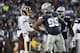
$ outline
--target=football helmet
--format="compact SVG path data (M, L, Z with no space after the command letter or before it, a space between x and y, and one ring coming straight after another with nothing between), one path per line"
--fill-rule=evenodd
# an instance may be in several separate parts
M65 15L65 7L61 6L59 7L58 7L56 11L58 14L59 15Z
M41 11L44 12L53 12L53 7L51 3L47 2L45 3L41 6Z
M25 6L21 8L21 14L26 14L24 15L30 16L32 12L31 7L27 6Z

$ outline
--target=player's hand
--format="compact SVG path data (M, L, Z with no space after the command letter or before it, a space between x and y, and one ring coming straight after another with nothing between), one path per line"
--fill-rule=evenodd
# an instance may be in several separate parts
M31 28L30 31L37 31L35 29Z

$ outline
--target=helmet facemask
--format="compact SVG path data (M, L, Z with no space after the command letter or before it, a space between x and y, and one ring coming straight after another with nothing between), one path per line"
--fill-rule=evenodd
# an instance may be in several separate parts
M61 16L65 15L65 12L63 11L59 11L57 12L59 16L60 14Z

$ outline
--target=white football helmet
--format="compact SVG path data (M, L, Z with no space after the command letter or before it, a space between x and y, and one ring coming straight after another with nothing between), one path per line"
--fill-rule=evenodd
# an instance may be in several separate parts
M41 11L44 12L53 12L52 4L48 2L44 3L41 7Z
M27 6L25 6L20 9L21 10L21 14L25 14L26 16L30 16L32 12L32 11L31 7Z
M60 15L65 15L65 7L61 6L57 8L56 12Z

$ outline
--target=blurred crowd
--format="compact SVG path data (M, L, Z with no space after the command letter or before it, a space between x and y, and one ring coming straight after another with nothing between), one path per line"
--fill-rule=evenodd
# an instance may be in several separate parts
M18 40L17 36L18 24L17 20L20 15L20 8L25 5L31 6L33 13L34 14L36 15L33 17L38 18L38 16L42 15L42 13L40 9L42 4L45 2L49 2L52 3L56 11L56 8L59 6L65 6L66 10L71 10L72 14L74 11L74 15L78 14L76 13L80 14L79 10L80 8L80 0L0 0L0 37L5 37L3 38L9 41L10 40L8 47L11 43L14 43L12 41L16 40L17 41ZM2 38L0 38L0 47L2 47L3 43L1 42ZM3 36L4 33L5 36ZM14 46L13 44L12 47ZM11 52L12 53L12 49ZM6 53L5 51L4 53Z
M31 6L33 13L35 13L36 16L40 16L41 15L41 11L40 8L43 3L47 1L47 2L51 2L53 5L56 11L56 8L59 6L65 6L66 10L69 10L67 9L74 11L76 14L76 12L78 9L77 8L79 5L80 1L78 0L0 0L0 29L4 29L3 30L7 29L8 31L8 29L13 28L13 29L17 27L17 19L19 15L20 17L20 8L26 4L26 5Z
M9 27L16 28L17 24L17 17L20 16L20 9L23 5L27 4L25 5L31 6L31 7L33 11L33 13L34 13L38 16L42 15L41 14L40 8L43 3L47 1L47 2L51 2L55 8L56 10L57 7L62 5L65 6L65 7L67 10L70 9L74 11L78 11L77 10L76 6L77 8L80 2L79 0L40 0L42 1L38 0L0 0L0 29L8 29L11 28Z

